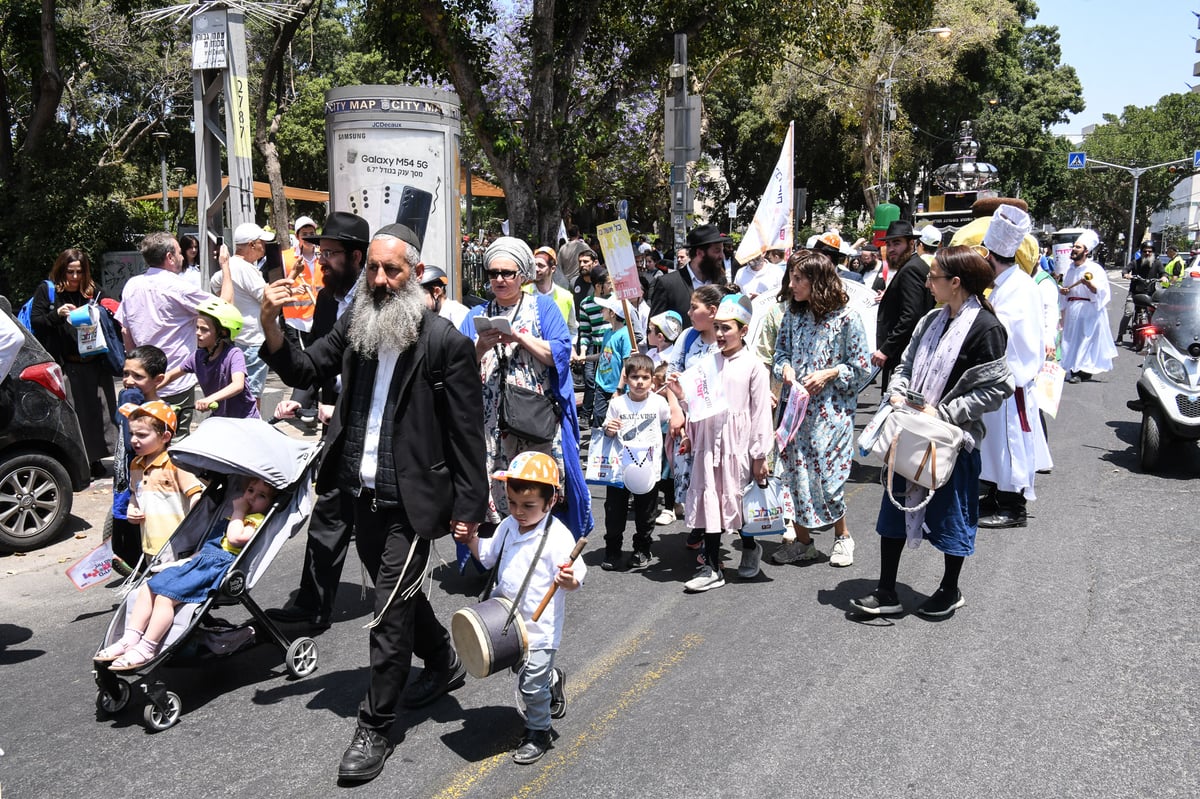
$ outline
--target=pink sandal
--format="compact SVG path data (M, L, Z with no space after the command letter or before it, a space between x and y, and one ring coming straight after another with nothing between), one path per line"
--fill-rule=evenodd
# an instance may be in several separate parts
M119 672L133 671L145 665L156 656L158 648L157 642L146 642L144 638L136 645L130 648L110 665L110 671ZM149 647L143 646L143 642L149 645Z
M117 642L101 650L95 654L93 660L97 662L108 662L115 661L139 643L141 639L140 632L136 637L132 637L128 630Z

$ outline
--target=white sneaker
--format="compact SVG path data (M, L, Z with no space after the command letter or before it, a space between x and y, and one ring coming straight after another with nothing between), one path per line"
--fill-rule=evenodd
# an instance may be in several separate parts
M762 547L756 543L753 549L743 549L740 565L738 569L738 575L740 579L749 580L755 578L761 572L761 559Z
M777 564L814 561L821 558L821 554L817 549L814 542L802 543L797 540L789 543L785 543L773 553L771 560Z
M686 582L684 586L685 592L692 593L697 593L724 586L725 582L721 571L715 570L710 565L705 565L699 570L694 578Z
M676 520L675 512L669 509L663 509L656 518L656 525L663 526L673 524Z
M850 536L835 537L834 544L830 552L829 564L836 567L846 567L853 564L854 542Z

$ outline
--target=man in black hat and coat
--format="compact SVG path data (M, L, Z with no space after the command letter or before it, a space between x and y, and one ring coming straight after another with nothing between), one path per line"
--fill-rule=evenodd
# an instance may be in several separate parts
M912 336L916 324L934 305L933 297L925 285L930 268L917 253L915 244L917 237L910 222L898 219L890 224L885 234L886 259L893 274L880 300L877 321L877 349L871 356L872 363L881 369L881 387L885 393L889 380Z
M670 310L677 312L681 317L686 328L692 326L688 314L692 292L701 286L713 284L725 285L728 281L725 268L723 246L725 239L716 225L708 224L694 228L687 234L687 249L690 260L686 266L657 278L651 288L649 303L651 317Z
M322 631L330 626L335 597L352 533L353 496L336 486L317 497L310 523L300 588L294 600L283 608L267 610L267 615L279 622L303 626L310 632ZM302 337L306 348L325 336L350 305L354 288L362 269L369 240L369 222L349 212L334 212L326 219L322 232L304 238L317 246L318 267L322 270L323 284L316 298L312 329ZM290 400L281 401L274 411L275 418L293 418L300 409L310 407L316 401L320 420L327 423L338 398L337 379L336 375L317 385L295 388Z

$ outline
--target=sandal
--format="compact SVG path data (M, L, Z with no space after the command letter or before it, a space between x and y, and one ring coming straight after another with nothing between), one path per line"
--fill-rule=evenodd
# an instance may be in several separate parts
M156 650L148 654L140 647L135 646L122 655L110 665L109 670L115 672L122 672L133 671L142 667L152 660L158 654Z
M117 660L136 644L126 644L121 641L115 643L99 651L94 655L93 660L97 662L109 662Z

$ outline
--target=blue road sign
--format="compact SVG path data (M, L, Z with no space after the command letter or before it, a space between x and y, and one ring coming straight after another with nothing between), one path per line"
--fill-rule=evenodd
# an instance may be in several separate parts
M1070 152L1068 155L1068 169L1084 169L1086 166L1087 157L1085 152Z
M1193 169L1200 169L1200 150L1195 150L1193 156Z
M628 221L628 214L629 204L627 200L622 199L618 203L618 215L620 219Z

